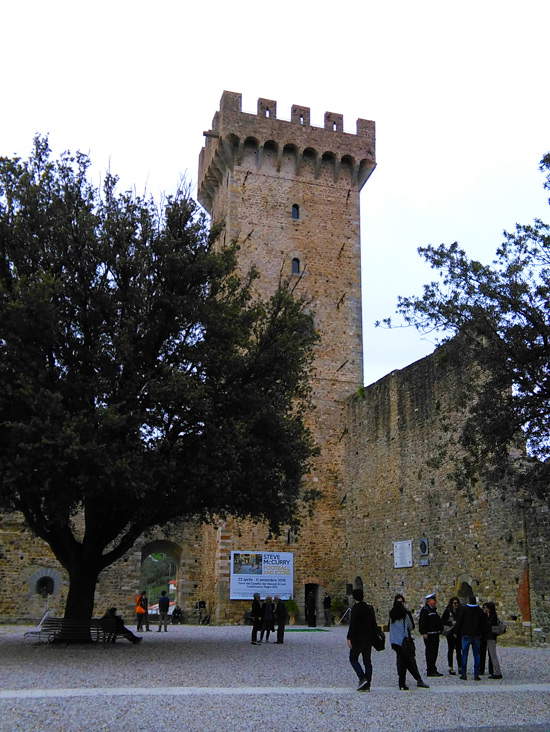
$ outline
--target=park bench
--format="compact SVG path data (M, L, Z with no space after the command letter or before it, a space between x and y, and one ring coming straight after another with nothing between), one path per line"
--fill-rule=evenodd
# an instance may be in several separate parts
M121 633L117 631L116 620L112 618L91 619L87 621L50 617L43 618L36 630L25 633L25 638L32 639L39 643L68 643L79 642L114 643L117 637L124 637Z

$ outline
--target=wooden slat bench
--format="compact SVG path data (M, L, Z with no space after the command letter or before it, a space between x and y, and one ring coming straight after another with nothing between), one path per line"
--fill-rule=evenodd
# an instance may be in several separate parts
M118 637L125 637L117 631L116 620L112 618L91 619L87 621L82 621L62 618L46 617L37 630L26 633L25 637L33 638L40 643L68 643L79 642L114 643Z

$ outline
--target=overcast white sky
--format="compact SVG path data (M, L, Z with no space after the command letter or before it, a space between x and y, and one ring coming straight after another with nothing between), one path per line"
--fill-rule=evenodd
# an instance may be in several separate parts
M99 0L93 3L59 0L18 0L1 6L2 113L0 117L0 154L28 154L34 132L48 133L55 153L68 148L89 152L99 172L109 167L140 192L174 191L183 174L195 183L197 157L223 89L243 92L243 111L255 112L257 96L277 99L279 118L289 119L291 103L311 106L312 124L321 126L325 110L343 113L345 130L353 133L357 116L376 120L378 166L362 193L365 360L367 384L431 352L433 343L408 330L374 330L373 321L394 312L397 295L417 293L432 274L420 261L415 249L421 244L459 241L472 256L490 261L504 229L548 214L538 162L550 147L549 54L550 3L546 0L435 2L393 2L301 0L210 2Z

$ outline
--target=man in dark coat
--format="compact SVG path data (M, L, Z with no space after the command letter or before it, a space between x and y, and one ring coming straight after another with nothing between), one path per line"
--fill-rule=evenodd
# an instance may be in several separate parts
M480 652L481 638L487 630L487 617L477 603L476 598L472 596L466 605L462 606L456 625L457 633L462 637L462 666L460 679L467 680L467 664L469 648L471 645L474 658L474 679L477 681L481 680L480 675Z
M437 661L439 646L439 636L443 629L443 623L437 611L437 599L435 593L431 593L425 597L425 606L420 610L419 621L419 632L423 637L425 645L425 652L427 672L427 676L432 677L438 677L444 675L437 671Z
M259 593L254 593L250 616L252 621L252 627L251 642L254 646L260 644L257 639L257 634L262 628L262 607L260 601L260 597Z
M164 589L158 599L159 617L159 623L158 632L161 632L163 624L164 626L164 631L167 632L167 626L169 614L169 609L170 601L166 591Z
M372 665L371 661L372 641L378 629L374 609L371 605L364 602L363 589L353 589L353 597L356 602L352 609L347 636L347 644L350 649L349 660L359 679L358 691L370 691L372 676ZM359 655L362 655L364 670L359 661Z
M284 644L284 636L285 626L288 620L288 614L286 606L279 596L275 596L275 618L277 625L277 638L276 643L279 644Z

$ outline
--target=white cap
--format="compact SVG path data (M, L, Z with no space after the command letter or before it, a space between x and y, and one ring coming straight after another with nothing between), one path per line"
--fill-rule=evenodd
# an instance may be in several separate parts
M432 594L428 594L425 596L425 600L430 600L428 599L436 598L436 593L430 593Z

